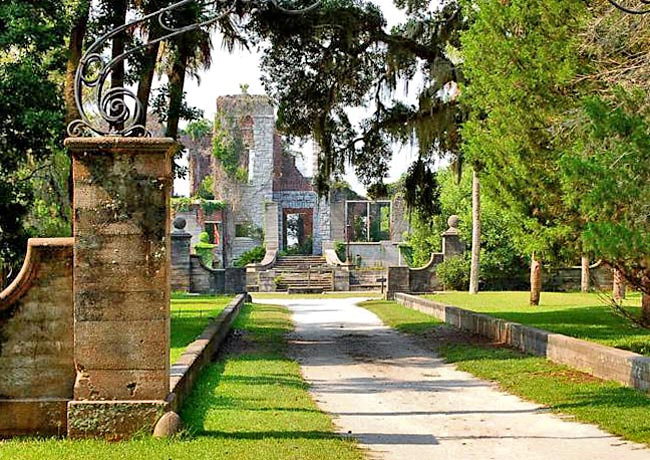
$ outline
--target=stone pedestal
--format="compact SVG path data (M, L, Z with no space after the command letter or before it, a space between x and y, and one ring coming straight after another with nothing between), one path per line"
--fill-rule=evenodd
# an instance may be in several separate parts
M93 138L89 139L70 139L65 142L73 157L74 201L74 355L77 374L74 390L74 400L68 406L68 432L71 437L99 436L116 439L153 428L169 391L170 302L170 243L169 239L170 201L172 183L171 156L175 143L172 139Z
M444 256L444 260L448 260L450 258L464 254L466 250L465 244L460 240L460 233L458 229L459 217L453 214L448 220L449 229L442 234L442 251Z
M406 293L410 292L410 272L409 267L388 267L387 279L386 300L394 300L395 294L399 292Z
M349 269L340 267L336 267L333 272L334 282L334 291L341 291L346 292L350 291L350 273Z
M190 260L191 250L191 243L192 235L185 231L186 224L186 220L180 216L173 220L174 230L171 236L171 287L172 291L190 292L191 276L191 264Z

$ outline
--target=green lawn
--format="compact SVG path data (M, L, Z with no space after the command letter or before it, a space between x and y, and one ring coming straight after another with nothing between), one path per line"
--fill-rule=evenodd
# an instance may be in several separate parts
M174 293L172 296L171 305L171 339L170 360L172 364L179 358L187 346L197 338L205 328L211 319L217 317L233 298L232 296L200 296Z
M529 292L482 292L477 295L470 295L464 292L446 292L425 297L440 302L468 309L546 330L596 342L650 356L650 330L645 330L637 327L627 320L615 314L609 305L605 295L593 293L588 294L578 293L542 293L540 307L528 306ZM626 306L633 312L638 313L640 309L640 295L632 292L626 301Z
M99 441L31 440L0 442L0 459L71 460L140 459L163 460L198 460L202 459L271 460L285 459L324 460L360 460L364 457L355 442L335 436L331 419L318 409L308 393L308 386L301 376L299 365L287 357L286 335L292 328L288 311L280 306L246 305L234 327L241 331L238 335L243 342L239 353L228 356L206 368L181 413L187 428L183 436L170 440L157 440L147 437L122 443L108 443Z
M437 340L432 338L436 328L447 327L429 316L406 308L394 302L380 301L370 301L361 305L377 314L388 326L424 338L430 336L426 342L450 363L454 363L460 370L469 372L478 377L496 382L503 390L548 407L554 412L572 415L576 420L597 425L609 432L633 441L650 444L650 397L645 393L625 387L613 382L605 382L542 358L523 354L507 348L445 340L445 334L439 334Z

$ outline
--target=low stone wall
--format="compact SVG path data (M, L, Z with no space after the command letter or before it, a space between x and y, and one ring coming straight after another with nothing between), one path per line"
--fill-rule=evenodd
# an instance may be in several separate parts
M177 412L182 406L187 397L191 392L202 370L211 360L226 337L246 300L246 294L237 296L205 329L199 338L190 344L178 360L171 366L170 381L171 394L169 399L170 409Z
M72 272L73 238L29 239L26 258L21 271L15 281L4 291L0 292L0 369L2 373L0 380L0 437L28 434L49 435L61 435L66 433L67 401L72 399L76 373L74 365L73 336L73 277Z
M349 291L380 291L383 285L385 289L386 284L387 270L383 269L351 269L349 272ZM383 279L383 281L377 281Z
M448 324L471 333L483 336L500 343L506 344L524 352L545 357L554 362L567 365L602 379L615 381L627 386L642 390L650 390L650 358L634 353L526 326L414 296L397 292L394 299L400 304L433 316Z
M582 272L581 267L565 267L563 268L552 268L543 270L543 284L545 291L562 292L580 291L581 285ZM593 289L601 291L610 291L613 287L613 273L610 267L602 263L598 263L590 268L590 283Z
M437 275L437 266L444 261L445 256L441 253L434 253L427 265L421 268L415 269L407 267L389 267L387 275L387 298L392 299L397 292L416 293L425 293L443 289Z
M201 294L215 294L234 293L238 294L246 292L246 269L242 268L232 267L224 269L211 269L205 266L198 255L190 255L190 283L189 292Z

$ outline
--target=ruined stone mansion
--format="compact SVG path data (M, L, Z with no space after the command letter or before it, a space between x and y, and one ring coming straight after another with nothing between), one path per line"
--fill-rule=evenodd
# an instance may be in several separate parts
M322 255L337 242L349 244L350 256L365 266L403 265L398 247L408 229L404 204L400 201L370 202L343 186L333 188L328 197L320 198L312 185L311 178L299 169L295 153L290 152L276 128L275 110L267 96L242 94L218 98L216 119L214 131L194 140L186 139L189 152L190 193L194 196L207 178L211 178L215 199L226 203L225 208L208 214L197 206L176 213L187 220L187 230L192 236L192 243L197 244L200 232L207 232L215 245L215 266L227 267L252 248L264 245L267 250L290 251L294 254Z

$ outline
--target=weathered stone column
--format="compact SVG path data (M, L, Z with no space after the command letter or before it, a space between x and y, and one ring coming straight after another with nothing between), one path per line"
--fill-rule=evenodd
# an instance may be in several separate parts
M186 221L183 217L178 217L173 221L174 230L171 235L171 287L172 291L190 292L191 268L190 258L191 252L191 243L192 235L185 231Z
M169 241L170 201L172 183L171 154L175 143L170 139L132 138L67 139L66 144L73 157L74 201L74 355L77 374L74 390L74 400L68 405L68 434L72 437L101 437L119 439L137 432L151 429L166 407L164 402L169 392L170 303L170 246Z

